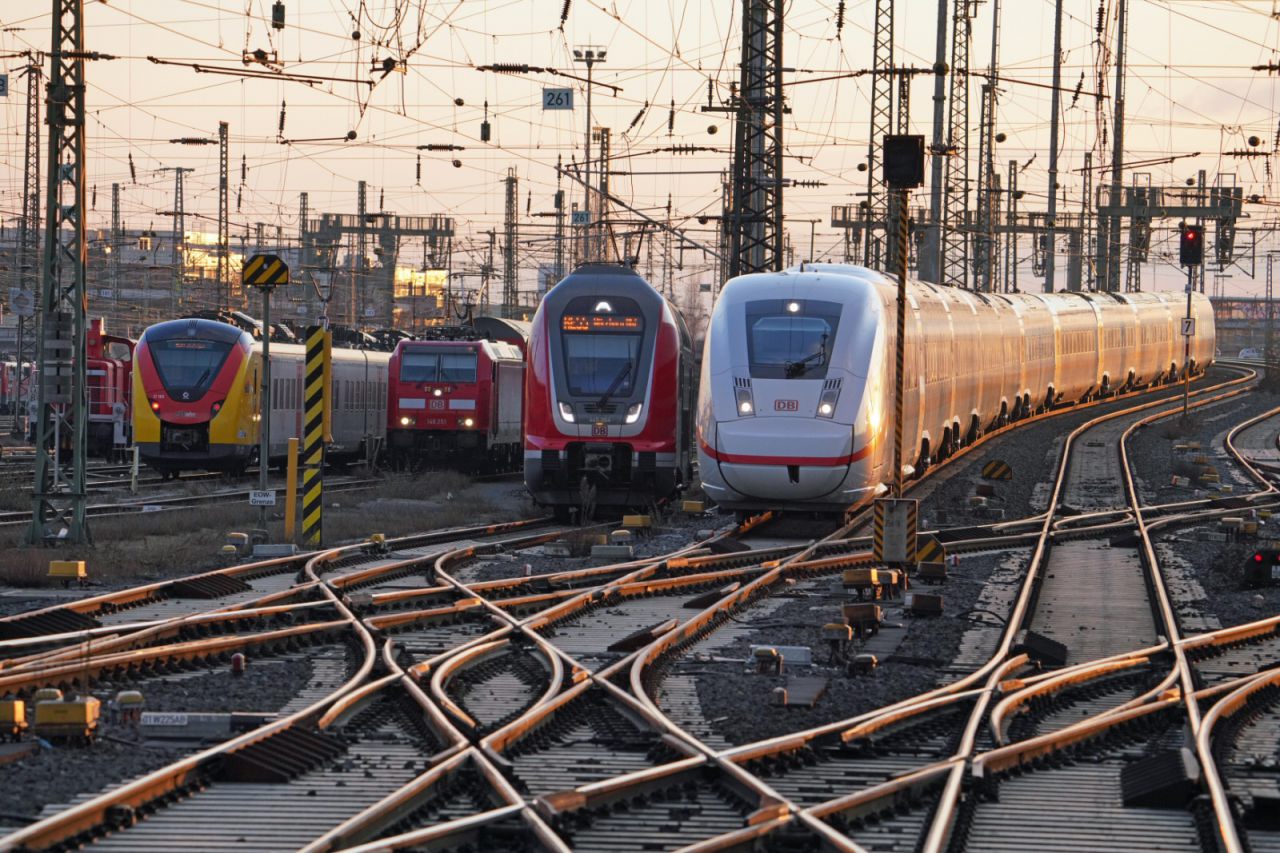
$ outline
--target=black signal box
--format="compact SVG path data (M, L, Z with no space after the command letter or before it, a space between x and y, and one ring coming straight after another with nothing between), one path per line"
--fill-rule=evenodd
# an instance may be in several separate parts
M1203 264L1204 242L1205 227L1198 225L1184 225L1180 232L1180 264L1184 266L1198 266Z
M883 139L883 180L892 189L914 189L924 184L924 162L925 144L923 135L886 135Z

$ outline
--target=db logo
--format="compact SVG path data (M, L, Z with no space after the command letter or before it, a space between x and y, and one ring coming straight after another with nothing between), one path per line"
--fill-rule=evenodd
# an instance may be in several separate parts
M788 412L798 412L799 406L797 400L783 399L777 399L774 404L775 411Z
M431 399L429 402L429 408L433 410L443 410L445 407L445 401L442 399Z
M606 423L601 422L597 422L592 424L592 437L608 437L608 428Z

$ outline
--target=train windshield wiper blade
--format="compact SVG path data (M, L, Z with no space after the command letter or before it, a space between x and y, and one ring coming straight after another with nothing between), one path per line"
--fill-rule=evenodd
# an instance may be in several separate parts
M811 364L816 360L820 364L824 364L826 360L826 337L824 334L822 344L819 350L795 362L788 362L785 367L785 374L786 378L794 378L799 376L806 372Z
M618 389L631 370L632 365L629 361L620 370L611 383L609 387L598 402L598 406L602 408L606 405L608 401Z

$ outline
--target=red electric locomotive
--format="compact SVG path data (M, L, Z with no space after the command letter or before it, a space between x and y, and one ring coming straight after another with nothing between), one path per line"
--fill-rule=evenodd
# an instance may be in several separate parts
M579 268L547 292L533 320L526 377L525 483L537 503L553 507L558 517L567 519L570 508L586 504L619 509L648 506L691 482L693 453L692 432L697 379L691 340L681 314L630 267L589 263Z
M521 442L524 361L520 350L508 343L480 339L475 330L455 329L440 332L434 339L400 341L389 361L387 445L393 463L403 466L435 461L496 470L511 470L519 465Z

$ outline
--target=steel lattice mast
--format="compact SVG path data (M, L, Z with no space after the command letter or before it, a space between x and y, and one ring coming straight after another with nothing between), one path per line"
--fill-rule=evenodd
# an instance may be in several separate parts
M942 241L942 267L941 284L962 287L968 286L968 249L966 213L968 209L968 131L969 123L968 86L969 53L971 37L970 7L973 0L955 0L954 6L948 113L948 156L945 168Z
M870 117L870 134L868 142L867 171L868 178L865 213L863 263L870 265L877 254L872 250L875 242L873 224L877 219L878 191L881 180L879 165L879 152L885 136L891 132L893 116L893 72L894 0L876 0L875 8ZM893 228L888 227L886 243L890 260L887 269L895 269L896 241ZM896 199L891 195L887 203L889 207L895 206ZM891 224L896 218L890 213L885 220Z
M516 245L518 238L518 178L514 167L509 167L507 175L503 180L505 187L505 204L503 262L504 262L502 308L504 317L513 317L518 307L518 278Z
M36 451L32 522L27 539L32 544L56 541L87 543L85 464L87 455L86 342L85 137L85 93L83 0L53 0L50 69L47 105L48 128L45 235L40 303L38 407L36 425Z
M230 307L230 293L228 276L229 250L229 210L228 195L229 187L228 144L228 122L219 122L218 136L219 146L219 175L217 257L217 276L220 304L216 307L225 309Z
M740 83L737 103L730 108L737 112L736 121L733 180L729 233L729 277L751 272L777 270L783 264L783 125L784 101L782 93L783 0L743 0L743 40Z

